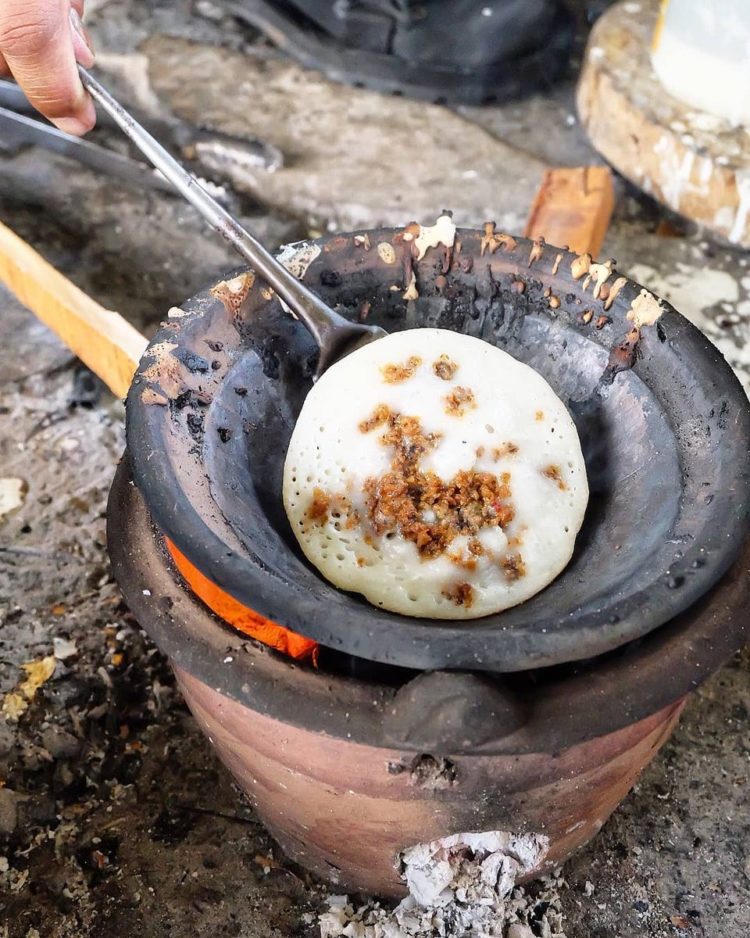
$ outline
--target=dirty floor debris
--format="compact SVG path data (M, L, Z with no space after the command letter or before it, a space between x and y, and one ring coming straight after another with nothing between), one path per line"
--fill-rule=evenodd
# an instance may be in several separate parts
M125 610L110 576L104 545L104 503L124 437L122 405L88 379L58 341L4 292L0 294L0 698L7 711L0 716L0 938L107 938L113 934L151 938L317 938L329 893L281 856L214 757L183 705L164 660ZM171 113L211 128L266 139L283 150L287 164L272 179L236 178L239 212L269 247L341 225L432 219L443 208L454 208L459 224L479 224L491 216L507 228L519 230L538 171L551 163L574 165L592 156L574 118L570 83L522 103L456 113L333 86L286 63L208 0L89 0L89 18L107 78L126 101L163 118ZM519 912L507 938L546 938L562 931L568 938L746 938L750 931L750 813L746 807L750 748L750 654L728 663L690 702L675 735L594 843L566 865L561 878L514 893L508 903ZM236 265L235 260L184 205L164 194L134 191L38 151L0 157L0 217L99 301L149 332L169 308ZM750 388L750 257L686 229L623 186L604 253L672 300L718 343ZM351 935L359 938L366 915L379 915L366 897L351 897ZM398 164L390 173L376 131L399 141ZM372 127L368 147L352 148L348 119ZM300 114L300 88L310 85L315 113ZM457 134L467 143L458 150L441 143ZM101 131L98 138L122 148L122 141ZM303 125L292 128L284 115L298 115ZM196 61L212 81L200 81Z
M319 916L320 938L450 938L457 933L471 938L567 938L561 907L561 891L567 888L567 882L557 873L527 887L516 887L505 897L484 905L472 905L457 900L441 908L423 908L409 898L392 909L373 899L356 908L346 896L330 896L326 911Z

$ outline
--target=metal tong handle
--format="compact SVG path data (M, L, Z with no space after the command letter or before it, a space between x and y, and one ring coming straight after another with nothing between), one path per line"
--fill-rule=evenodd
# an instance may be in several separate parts
M82 83L97 104L103 108L144 155L223 238L242 256L304 323L321 349L316 377L355 345L374 339L384 334L379 328L350 322L331 309L282 265L213 198L187 170L163 148L108 91L86 70L79 66Z

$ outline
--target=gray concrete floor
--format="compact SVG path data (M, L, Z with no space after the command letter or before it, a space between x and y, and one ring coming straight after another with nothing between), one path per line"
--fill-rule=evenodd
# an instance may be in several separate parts
M108 393L84 388L75 362L58 341L5 293L0 293L0 477L22 477L27 487L21 507L0 520L0 697L17 687L23 663L59 653L55 672L17 722L0 719L0 936L10 938L93 938L113 934L154 936L313 936L323 889L281 857L216 760L180 701L165 663L124 608L109 573L103 542L106 492L123 443L123 408ZM571 81L525 101L495 108L449 110L336 86L283 60L206 2L90 0L91 22L109 82L141 109L246 137L264 138L282 148L288 165L274 175L230 169L239 212L269 247L322 230L431 219L444 207L453 208L460 224L478 224L491 217L508 230L521 230L531 195L544 166L596 160L575 121ZM750 932L750 813L746 807L750 732L750 657L740 655L694 696L674 737L596 840L568 864L562 900L568 938L745 938ZM205 232L190 209L168 196L129 189L59 158L29 151L0 160L0 216L105 306L119 310L147 332L174 305L235 263L223 245ZM748 255L680 225L666 238L663 212L622 185L606 251L627 271L666 294L717 343L748 385L750 313Z

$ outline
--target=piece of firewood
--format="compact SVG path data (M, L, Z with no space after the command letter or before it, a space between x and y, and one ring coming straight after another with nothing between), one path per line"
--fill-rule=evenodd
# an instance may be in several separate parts
M558 247L567 246L577 253L590 253L595 259L600 252L609 224L614 206L614 192L612 174L609 168L604 166L553 169L546 172L534 200L526 226L525 235L531 238L543 237L547 243Z
M0 279L20 301L61 338L67 347L79 358L119 397L124 397L130 385L134 372L147 344L146 338L121 316L102 307L60 273L23 240L0 222Z

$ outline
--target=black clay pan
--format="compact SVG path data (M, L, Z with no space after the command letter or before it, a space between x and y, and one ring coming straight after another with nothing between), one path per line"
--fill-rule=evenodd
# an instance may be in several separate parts
M146 352L128 398L128 447L135 480L157 524L201 571L242 603L297 632L359 657L416 668L463 668L512 671L596 656L648 633L686 609L719 580L737 556L748 529L750 409L742 388L721 355L699 331L665 303L655 323L634 331L631 308L642 288L600 266L586 276L588 260L543 244L460 230L460 250L431 249L415 269L420 299L407 302L401 297L411 272L411 248L393 229L326 238L285 250L285 261L325 303L347 318L395 330L435 325L481 337L537 369L567 404L581 434L592 496L573 560L552 585L528 602L498 615L461 623L410 618L376 610L360 597L334 589L303 559L285 517L281 495L282 469L289 437L315 370L317 349L305 328L287 312L260 278L241 272L172 311ZM648 309L658 312L654 298L641 297Z

